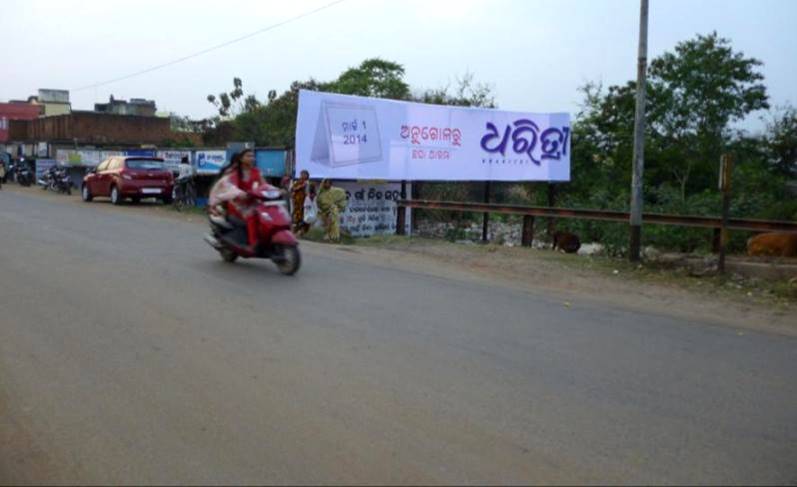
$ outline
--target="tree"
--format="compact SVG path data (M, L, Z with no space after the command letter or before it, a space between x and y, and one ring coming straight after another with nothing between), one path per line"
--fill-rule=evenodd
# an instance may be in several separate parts
M207 96L207 101L215 106L219 113L219 117L223 119L234 118L239 114L248 112L254 110L260 106L260 104L254 95L245 96L242 86L242 80L237 77L233 77L233 89L229 92L221 92L218 96L211 94Z
M405 70L401 64L384 60L379 58L373 58L363 61L357 68L349 68L330 84L331 91L339 93L392 99L405 100L411 96L409 86L404 80Z
M203 121L193 121L187 116L182 116L171 111L169 116L170 120L170 126L172 131L177 132L187 132L198 133L203 131Z
M765 78L757 69L763 63L755 58L747 58L740 52L734 52L728 39L720 38L715 32L707 36L699 35L694 39L679 43L673 52L667 52L652 61L649 74L650 92L649 119L653 129L676 157L666 157L666 161L679 185L684 200L689 190L700 190L716 179L720 155L727 146L729 124L744 118L753 111L769 108L765 86L760 82Z
M208 95L207 99L218 111L218 116L206 121L205 139L208 143L221 144L229 140L253 140L259 146L294 147L299 90L307 90L404 100L412 100L449 105L495 107L494 97L489 86L474 81L474 76L469 73L459 80L454 94L450 94L448 87L427 91L416 97L412 96L409 86L404 79L405 71L401 64L373 57L362 62L359 66L347 69L335 81L323 82L312 79L305 81L294 81L288 90L279 95L274 89L269 91L265 100L261 102L251 95L245 96L241 79L236 77L233 81L233 90L215 95Z
M678 44L673 52L667 52L652 61L649 73L646 113L646 164L645 185L656 187L667 183L677 187L684 202L690 194L715 186L720 155L727 149L732 137L729 126L756 110L768 108L766 90L762 83L763 77L756 69L762 62L732 50L729 41L713 33ZM630 176L634 111L635 83L630 81L623 85L610 87L604 92L600 86L588 85L584 90L585 104L574 125L573 143L577 145L578 136L587 135L592 144L591 148L610 176L610 180L625 186ZM582 160L574 147L574 163L589 164L588 160Z
M770 120L767 126L767 134L766 142L767 156L774 172L785 177L797 177L797 109L792 106L786 106L770 116Z
M496 108L495 100L492 88L487 84L475 82L475 76L467 71L463 77L457 79L457 87L453 96L449 92L449 86L436 89L431 89L423 91L420 95L413 96L413 101L431 104L458 106Z

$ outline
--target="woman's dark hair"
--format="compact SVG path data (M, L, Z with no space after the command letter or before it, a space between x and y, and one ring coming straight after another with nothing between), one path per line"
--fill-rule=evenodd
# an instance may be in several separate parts
M236 170L238 178L239 184L242 184L243 178L241 164L244 155L248 152L254 154L254 151L250 149L244 149L239 152L235 153L231 159L230 168Z

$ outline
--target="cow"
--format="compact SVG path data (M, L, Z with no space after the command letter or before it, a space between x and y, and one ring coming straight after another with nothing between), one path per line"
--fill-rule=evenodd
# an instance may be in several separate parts
M768 256L791 257L797 257L797 233L765 233L754 236L747 241L747 254L750 256Z
M577 235L567 232L556 232L553 236L553 250L559 249L567 253L577 253L581 245Z

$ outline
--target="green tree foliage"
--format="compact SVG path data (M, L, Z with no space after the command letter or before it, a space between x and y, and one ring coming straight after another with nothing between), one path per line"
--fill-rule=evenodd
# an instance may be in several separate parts
M790 177L797 177L797 109L791 106L787 106L771 116L767 125L766 156L774 171L781 176Z
M410 92L409 86L404 80L405 71L403 65L377 58L366 60L357 67L348 69L340 75L338 79L331 83L329 87L337 93L402 100L408 99Z
M412 97L412 101L431 104L471 107L497 108L492 88L486 84L476 82L473 73L468 72L461 78L457 79L457 86L453 94L450 93L450 87L448 86L436 89L431 89L424 91L420 94Z
M753 137L732 130L733 125L758 110L769 108L763 76L758 70L762 63L732 49L730 41L712 33L679 43L672 52L667 52L651 61L649 72L645 156L645 211L687 214L719 214L720 194L716 188L720 155L726 151L737 154L731 212L738 216L784 219L797 218L797 206L787 189L787 178L794 175L797 156L797 118L792 107L772 116L765 135ZM559 203L566 206L617 209L627 209L630 186L636 83L630 82L605 89L599 85L589 84L582 88L583 104L573 126L572 182L562 188L563 196ZM681 228L652 226L645 229L646 242L687 251L709 248L709 232ZM588 222L567 222L562 224L589 239L603 241L622 254L627 236L623 226ZM739 249L745 242L740 233L734 243Z
M259 146L293 147L294 143L299 91L303 89L317 91L404 100L417 100L432 103L465 106L494 106L494 99L490 87L475 82L473 75L467 74L460 80L454 94L450 94L448 88L427 91L415 97L411 94L409 86L404 79L405 73L404 67L397 63L377 58L364 60L359 66L347 69L335 80L327 82L314 80L293 82L288 90L279 95L273 90L269 91L266 99L262 104L253 96L245 96L240 78L234 78L233 91L208 96L208 101L217 108L220 115L210 122L205 138L206 143L221 144L229 140L253 140Z
M732 51L729 39L721 38L715 32L707 36L698 35L695 39L677 44L674 52L668 52L653 60L650 67L650 124L659 144L653 148L662 151L662 158L679 184L683 200L688 193L704 189L717 175L720 155L728 146L730 123L744 119L752 111L769 108L763 76L757 69L762 63L758 59L744 57L743 53Z

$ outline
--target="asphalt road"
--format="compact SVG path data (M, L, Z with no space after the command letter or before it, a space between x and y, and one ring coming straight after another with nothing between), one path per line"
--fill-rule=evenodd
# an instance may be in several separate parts
M266 261L224 264L202 240L203 226L144 214L132 207L114 208L103 202L80 204L3 190L0 199L0 483L477 483L797 483L797 340L591 304L564 305L553 297L401 268L360 258L355 249L304 244L304 266L296 277L283 277Z

